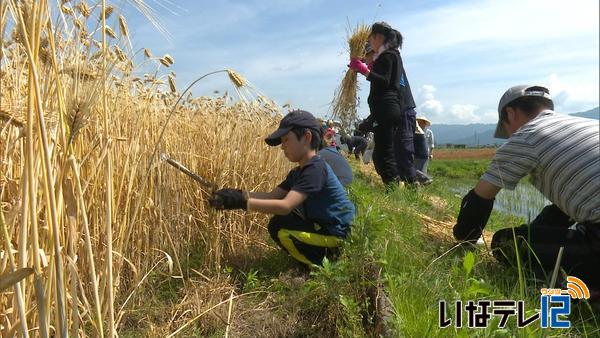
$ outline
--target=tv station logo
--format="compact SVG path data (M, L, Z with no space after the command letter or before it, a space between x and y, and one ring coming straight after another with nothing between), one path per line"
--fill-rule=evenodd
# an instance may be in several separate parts
M567 276L567 289L557 289L545 288L541 289L540 302L540 310L528 316L526 312L524 300L469 300L464 302L460 300L455 301L453 307L454 317L450 317L446 300L439 300L439 320L438 324L440 328L447 328L453 325L458 329L464 326L463 314L466 319L466 328L487 328L492 317L500 317L498 328L505 328L510 316L515 316L517 328L523 328L539 320L541 328L571 328L571 323L567 316L571 313L571 299L590 299L589 289L581 279L571 276Z

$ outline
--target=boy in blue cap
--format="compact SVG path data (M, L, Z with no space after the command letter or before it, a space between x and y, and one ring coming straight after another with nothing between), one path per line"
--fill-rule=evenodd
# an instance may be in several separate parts
M289 112L281 121L278 129L265 139L266 143L271 146L281 145L284 155L292 162L298 163L298 167L291 170L284 181L270 192L247 192L237 189L226 188L216 191L210 201L210 205L218 209L239 209L274 214L268 225L269 232L273 240L297 260L310 266L320 265L328 250L339 246L344 238L348 235L355 211L353 204L349 201L346 192L331 168L317 153L320 142L320 126L312 114L301 110Z

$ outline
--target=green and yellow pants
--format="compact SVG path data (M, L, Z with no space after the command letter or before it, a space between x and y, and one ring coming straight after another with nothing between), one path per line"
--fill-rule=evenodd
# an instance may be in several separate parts
M290 254L295 259L307 265L321 265L327 251L337 247L342 243L343 238L329 234L317 224L311 221L304 220L293 214L282 216L277 215L272 217L268 225L269 232L274 241Z

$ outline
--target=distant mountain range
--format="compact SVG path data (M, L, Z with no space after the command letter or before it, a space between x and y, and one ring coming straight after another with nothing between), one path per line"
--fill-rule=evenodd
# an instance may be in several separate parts
M577 113L569 114L571 115L581 117L600 120L600 115L599 117L600 111L600 107L596 107L587 111Z
M494 138L493 135L497 124L484 124L478 123L465 125L453 124L433 124L431 127L435 137L435 141L436 145L442 146L446 144L463 144L469 146L498 145L504 143L504 140ZM583 117L593 119L600 120L600 107L595 107L595 108L582 112L569 114L573 116Z

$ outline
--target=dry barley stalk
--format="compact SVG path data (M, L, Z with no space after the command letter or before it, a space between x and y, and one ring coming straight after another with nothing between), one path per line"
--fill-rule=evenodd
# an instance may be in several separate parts
M113 171L112 158L110 148L112 143L109 133L109 122L110 118L108 109L107 96L107 40L106 36L107 34L114 38L116 37L113 31L106 24L106 0L102 0L102 7L101 5L102 14L101 19L104 30L102 30L102 50L103 54L102 63L103 84L102 91L102 105L104 132L104 141L109 150L106 157L105 168L106 199L105 203L106 207L105 222L106 227L105 231L106 237L106 266L107 278L106 282L107 298L108 326L108 336L112 337L116 334L114 308L114 299L113 262L113 232L112 228L113 216L112 210L113 200Z
M21 201L13 207L3 207L2 212L15 215L7 218L7 228L14 250L16 268L34 266L34 276L21 280L22 292L0 292L0 304L14 304L14 309L7 317L17 330L24 331L23 326L14 326L24 312L31 335L112 335L129 321L121 319L110 328L110 301L120 307L119 320L132 309L143 306L143 297L136 294L125 304L122 299L141 283L161 251L169 254L173 266L199 248L189 244L201 242L204 270L217 267L233 253L244 253L245 248L258 246L266 250L264 226L267 218L262 215L213 212L205 205L209 194L175 172L154 163L156 146L173 153L200 174L217 182L220 186L235 185L251 190L266 190L271 182L281 179L289 169L289 164L278 151L265 147L262 137L278 124L280 116L272 116L277 107L269 100L257 94L239 74L228 71L232 83L246 99L255 101L234 104L228 96L214 99L189 97L189 87L174 105L174 96L163 92L155 85L146 85L110 65L110 54L100 51L95 58L88 49L115 49L116 44L95 46L76 39L65 39L76 24L73 18L65 18L70 25L64 32L55 30L51 22L31 24L40 14L40 7L28 11L28 20L15 19L16 28L24 25L39 44L29 53L25 50L30 36L19 33L20 42L7 49L1 68L11 76L1 76L3 93L10 101L10 120L23 122L26 133L12 135L7 146L0 146L2 165L0 180L6 178L16 182L21 192L9 192L7 198ZM47 64L29 62L40 58L40 43L47 37ZM66 296L64 317L68 323L62 324L59 292ZM96 76L85 79L81 75L84 64L93 70ZM21 15L14 0L9 4L15 18ZM68 274L61 279L56 266L61 265ZM89 29L90 22L81 17L81 29ZM102 91L102 103L89 99ZM172 65L172 57L165 55L162 60ZM11 163L11 170L4 170L4 163ZM94 14L101 6L96 6L89 10ZM177 119L167 122L176 111ZM0 274L9 270L0 265ZM22 295L23 301L19 306L18 295ZM177 273L186 277L185 270ZM115 88L118 81L123 88Z
M347 130L357 118L358 114L357 108L358 102L358 86L357 75L355 71L348 69L339 86L335 91L331 106L331 114L332 118L340 120L343 128ZM348 30L348 51L351 58L360 58L364 57L365 51L365 47L370 31L369 26L362 24Z
M31 22L28 30L20 6L13 1L8 4L15 20L22 42L26 48L29 65L27 103L27 132L26 143L27 147L26 154L28 198L29 202L29 216L32 223L32 240L34 264L34 282L38 307L40 336L44 337L48 337L48 329L47 324L45 292L43 284L41 280L42 276L42 271L40 259L39 237L38 232L36 204L36 194L34 181L37 176L34 172L34 160L35 152L33 135L36 94L34 90L33 82L37 80L33 74L35 67L34 56L28 40L27 31L31 32L34 28ZM28 11L34 12L36 6L32 4ZM41 98L37 97L37 102L39 105ZM31 42L35 43L35 39Z
M19 280L14 283L15 292L17 304L17 309L20 321L21 334L24 338L29 336L28 330L27 319L25 312L25 303L23 298L21 282L19 281L23 278L19 278ZM12 253L12 245L10 241L10 237L5 220L4 216L4 212L0 209L0 230L2 233L4 240L5 248L4 252L8 254L7 255L9 259L10 265L10 269L14 272L18 272ZM2 274L0 280L4 282L9 278ZM33 272L31 268L24 268L20 270L28 269ZM4 289L0 288L0 293Z

